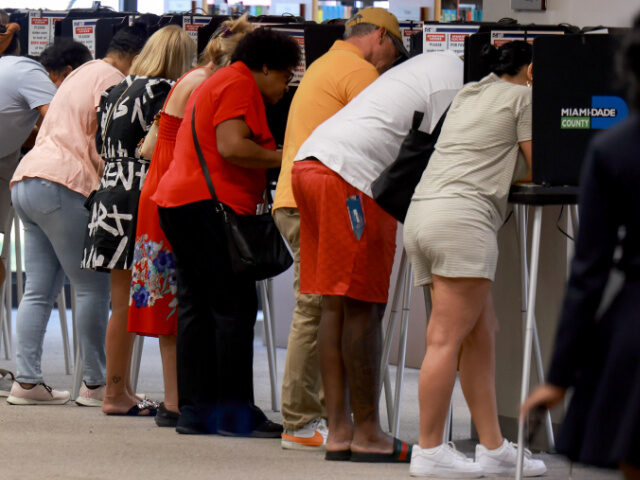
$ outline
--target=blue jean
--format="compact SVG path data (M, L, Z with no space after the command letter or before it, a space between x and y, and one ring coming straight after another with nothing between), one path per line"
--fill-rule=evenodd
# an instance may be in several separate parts
M75 308L77 332L84 367L83 379L87 385L101 385L105 383L105 337L109 311L110 275L80 268L89 212L84 206L85 197L57 183L39 178L27 178L12 186L12 203L24 226L25 232L25 259L26 281L25 292L18 308L16 326L18 344L17 349L17 378L19 382L32 383L42 382L41 361L43 340L46 328L54 302L60 291L66 274L74 288L76 297Z

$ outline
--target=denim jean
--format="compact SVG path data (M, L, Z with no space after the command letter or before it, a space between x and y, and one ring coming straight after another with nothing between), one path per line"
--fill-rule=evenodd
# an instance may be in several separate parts
M16 322L17 340L17 381L31 383L42 382L41 362L43 339L53 305L61 289L66 273L75 291L75 311L77 331L83 364L83 379L87 385L101 385L105 383L105 337L109 311L109 274L80 269L89 212L84 206L86 197L57 183L39 178L27 178L14 184L12 188L12 203L24 226L25 232L25 261L26 279L25 292L18 309Z

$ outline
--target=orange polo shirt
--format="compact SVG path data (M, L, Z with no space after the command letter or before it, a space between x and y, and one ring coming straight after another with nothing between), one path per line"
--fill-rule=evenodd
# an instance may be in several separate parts
M329 51L312 63L303 77L291 103L284 140L281 170L277 185L273 209L285 207L297 208L292 189L291 174L294 159L299 148L311 134L315 128L336 113L378 77L378 72L372 64L365 60L361 51L357 46L345 41L337 40Z

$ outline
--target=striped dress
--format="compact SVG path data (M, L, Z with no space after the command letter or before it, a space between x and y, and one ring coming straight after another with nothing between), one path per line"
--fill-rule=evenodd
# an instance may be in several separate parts
M498 255L497 232L504 220L510 186L514 180L526 176L527 168L519 148L519 142L531 140L531 89L504 81L493 73L479 81L465 85L453 101L433 155L415 191L404 226L405 247L413 265L415 284L420 285L432 284L432 274L454 278L483 278L494 279Z

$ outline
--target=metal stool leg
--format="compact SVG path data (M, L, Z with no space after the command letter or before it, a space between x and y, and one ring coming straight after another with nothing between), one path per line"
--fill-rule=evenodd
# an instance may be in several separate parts
M64 284L57 298L58 309L59 313L64 355L65 363L65 373L70 376L71 373L71 356L69 342L68 329L66 311L66 301L64 291Z
M381 362L381 370L383 377L383 383L387 412L389 431L393 431L394 413L394 408L391 385L389 367L389 359L393 336L398 317L400 296L404 291L406 287L404 282L408 259L406 253L403 249L396 277L394 291L385 334L384 339Z
M4 284L0 286L0 335L3 341L5 359L10 361L11 355L11 330L10 326L11 322L11 308L6 308L6 301L8 297L10 305L10 297L7 296L7 290L8 286L11 282L11 271L10 258L11 254L10 247L10 234L5 234L3 240L3 245L1 255L2 260L5 266L5 271L7 271Z
M394 404L394 420L392 432L393 436L397 437L399 433L400 409L400 400L403 384L403 380L406 357L408 330L408 326L410 310L411 286L411 266L407 265L404 272L404 286L402 298L402 309L401 332L398 352Z
M265 339L268 356L269 372L271 391L271 402L273 411L279 411L279 391L277 377L277 361L275 345L275 336L271 305L268 284L268 280L258 281L261 296L263 315L263 321L265 332Z
M529 305L528 301L529 281L529 277L527 261L527 205L515 205L514 210L514 214L516 222L518 235L518 243L520 247L521 277L521 313L523 326L526 330ZM541 350L535 315L535 307L533 304L532 309L533 322L532 323L533 347L533 352L538 379L539 383L545 383L545 378L544 367ZM547 411L545 419L545 425L547 433L547 438L550 448L554 448L555 442L550 411Z
M534 316L539 260L542 216L542 206L536 206L534 212L534 219L532 237L532 248L530 266L531 264L530 272L528 296L528 307L526 320L521 389L520 404L523 404L527 397L529 388L533 336ZM518 425L518 446L516 472L516 480L521 480L523 467L524 453L524 419L519 418Z
M137 335L135 339L134 344L130 374L131 382L131 386L134 392L137 390L138 381L142 355L144 343L144 336Z

